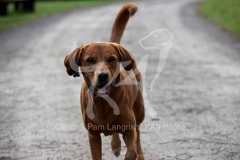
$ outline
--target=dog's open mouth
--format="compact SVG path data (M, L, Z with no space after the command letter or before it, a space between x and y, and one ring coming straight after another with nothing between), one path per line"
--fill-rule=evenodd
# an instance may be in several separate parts
M111 88L110 86L99 86L95 88L95 95L102 97L108 96L110 92Z
M108 94L110 91L110 87L106 86L105 86L101 88L97 88L97 92L101 94Z
M108 84L107 82L103 83L99 83L94 87L93 88L94 96L95 98L100 97L104 97L109 96L111 90L114 85L115 85L117 78L115 78L110 85L108 81Z

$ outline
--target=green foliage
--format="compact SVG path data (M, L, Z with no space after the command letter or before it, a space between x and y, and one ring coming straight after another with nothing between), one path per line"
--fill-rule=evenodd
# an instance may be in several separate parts
M224 26L224 27L230 31L236 33L234 34L240 35L240 0L207 0L201 5L200 9L203 14L208 17L210 17L210 18Z
M41 17L53 14L58 12L70 10L76 8L89 6L94 5L103 4L111 2L111 1L104 0L102 1L96 0L98 1L93 0L87 1L83 0L85 1L37 1L35 4L35 12L33 13L24 12L20 11L16 11L15 12L13 3L10 3L8 6L8 15L6 16L0 16L0 32L7 29L18 25L19 24L32 19L39 17Z

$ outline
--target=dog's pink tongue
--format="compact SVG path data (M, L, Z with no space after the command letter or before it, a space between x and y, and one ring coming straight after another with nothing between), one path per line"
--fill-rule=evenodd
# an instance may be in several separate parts
M98 88L98 92L101 93L107 93L109 91L109 87L101 87L103 88Z

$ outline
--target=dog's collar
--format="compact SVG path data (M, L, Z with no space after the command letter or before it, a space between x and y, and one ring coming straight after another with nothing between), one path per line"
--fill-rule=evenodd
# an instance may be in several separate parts
M109 93L107 94L101 94L97 92L95 87L93 87L89 82L91 81L87 80L88 82L87 81L88 88L88 92L91 92L93 95L94 99L97 99L101 97L108 96L110 92L109 90ZM113 81L110 86L110 90L115 86L117 80L117 76Z

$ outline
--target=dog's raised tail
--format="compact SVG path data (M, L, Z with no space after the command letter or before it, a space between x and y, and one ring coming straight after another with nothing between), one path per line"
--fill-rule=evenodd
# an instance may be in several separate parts
M120 43L121 38L123 34L125 28L130 17L134 15L138 8L135 4L131 3L126 3L122 8L118 14L113 25L111 33L110 40L108 41L113 42Z

